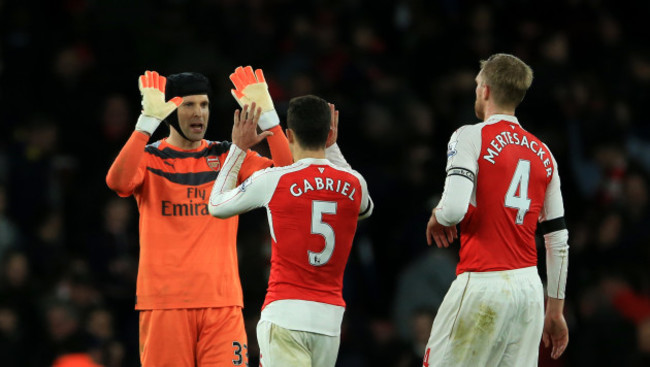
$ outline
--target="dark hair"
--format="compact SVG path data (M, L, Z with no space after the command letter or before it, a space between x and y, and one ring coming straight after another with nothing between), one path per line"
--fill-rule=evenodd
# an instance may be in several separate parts
M331 118L330 108L326 100L313 95L306 95L304 96L292 98L289 103L287 114L287 127L293 131L296 136L299 145L306 149L312 150L324 148L326 143L330 128Z

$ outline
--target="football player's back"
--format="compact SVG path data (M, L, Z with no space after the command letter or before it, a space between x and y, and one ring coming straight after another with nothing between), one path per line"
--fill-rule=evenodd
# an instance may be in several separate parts
M461 223L461 262L457 273L465 271L491 271L515 269L537 265L535 234L540 212L543 208L546 190L555 169L555 165L549 150L537 137L523 129L518 122L502 115L494 115L485 122L470 127L461 133L477 140L480 148L477 162L478 170L476 179L475 194Z
M265 305L276 299L297 298L345 306L341 295L343 275L357 225L363 190L359 177L348 171L323 162L312 162L300 170L284 174L280 180L273 196L268 205L274 236L269 287Z

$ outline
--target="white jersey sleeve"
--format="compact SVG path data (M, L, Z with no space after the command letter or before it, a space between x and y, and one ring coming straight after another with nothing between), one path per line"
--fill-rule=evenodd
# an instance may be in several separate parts
M369 217L372 213L374 209L374 204L369 194L366 181L357 171L351 170L354 175L358 178L362 188L361 204L360 206L358 219L360 220Z
M374 204L368 193L367 183L363 177L356 171L354 171L344 157L337 143L335 143L325 150L326 157L332 164L350 170L359 180L362 186L362 200L359 215L359 220L369 217L372 213L374 209Z
M565 299L565 292L568 267L568 232L564 220L564 212L563 201L560 186L560 179L555 158L551 155L555 169L545 195L544 207L540 213L539 221L544 233L546 252L547 282L547 293L549 297L560 299Z
M280 175L269 174L273 169L267 169L256 172L243 182L236 188L237 177L242 164L247 153L234 144L232 144L223 166L213 186L208 204L208 208L211 215L220 218L226 218L249 211L256 208L262 207L270 200Z
M562 217L564 216L564 209L562 196L560 187L561 185L557 167L557 163L552 153L551 156L555 169L547 188L545 197L544 206L540 214L539 222L543 222Z
M438 222L445 226L452 226L458 224L463 218L467 211L470 202L473 196L476 176L478 173L478 159L481 146L480 126L476 125L465 125L454 132L451 137L448 144L447 155L448 158L446 167L447 175L442 196L440 201L436 207L435 215Z
M325 149L326 158L333 164L340 167L351 169L351 167L344 157L337 143L335 143L329 147Z
M465 125L456 130L452 135L449 141L447 151L447 164L446 169L447 173L451 168L461 168L471 171L475 176L478 172L478 160L481 147L481 131L482 123L475 125Z

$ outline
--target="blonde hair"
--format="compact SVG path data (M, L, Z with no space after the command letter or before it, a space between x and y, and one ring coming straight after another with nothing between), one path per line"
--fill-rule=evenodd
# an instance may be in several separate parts
M495 103L500 106L515 108L520 104L524 97L533 80L533 71L528 65L518 58L509 54L499 53L491 56L486 60L481 60L480 65L481 69L480 73L483 82L491 88L491 92Z

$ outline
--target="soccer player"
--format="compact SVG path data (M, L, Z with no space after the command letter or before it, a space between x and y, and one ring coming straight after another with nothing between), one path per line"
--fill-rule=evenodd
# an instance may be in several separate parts
M335 365L340 342L340 331L345 305L342 295L343 276L358 220L369 216L374 208L365 181L359 173L351 169L335 144L338 130L338 113L333 106L317 96L307 95L290 100L287 115L287 135L295 163L289 167L270 168L257 172L235 189L238 173L241 168L245 151L254 139L243 137L255 135L254 125L236 114L231 147L223 169L228 175L219 176L214 185L209 202L210 214L224 218L261 207L266 207L272 241L272 252L269 284L257 330L260 353L260 366L269 367L303 366L330 367Z
M438 247L447 247L458 236L456 226L460 223L460 260L457 266L457 276L439 308L426 349L423 366L537 366L540 340L542 336L547 347L552 344L551 356L556 359L563 353L568 343L568 330L563 314L568 258L568 234L564 219L564 210L556 161L545 144L521 126L514 112L534 79L531 68L518 58L508 54L495 54L480 63L476 91L475 114L483 122L463 126L454 132L450 139L447 152L447 175L442 198L432 213L426 229L426 237L429 245L435 242ZM535 235L538 224L543 234L546 247L548 300L544 317L544 290L538 273Z
M243 366L247 364L247 339L242 312L243 298L239 276L236 247L237 217L221 220L209 216L207 201L215 178L223 174L223 164L232 143L204 140L209 118L211 86L207 78L199 73L187 72L164 77L148 70L139 80L143 108L134 131L110 168L106 178L109 187L123 197L134 195L139 211L140 250L135 309L140 311L140 358L143 366L171 366L178 367L211 366ZM243 152L243 164L235 180L241 182L254 172L274 165L280 166L292 163L288 142L279 124L277 113L273 110L266 112L266 131L273 161L249 150ZM168 137L150 144L146 143L163 119L170 125ZM264 80L254 82L266 90Z

